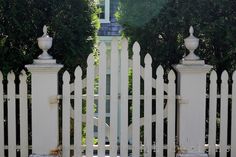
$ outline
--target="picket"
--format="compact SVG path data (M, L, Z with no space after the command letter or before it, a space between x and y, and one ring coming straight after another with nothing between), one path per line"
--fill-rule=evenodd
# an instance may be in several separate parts
M20 138L21 152L21 157L28 156L28 113L27 96L27 76L25 72L23 70L22 73L20 76Z
M122 157L127 157L128 155L128 41L125 39L123 39L121 45L122 43L121 58L121 97L121 114L120 112L121 122L120 141L120 149L121 153L120 153Z
M163 142L164 124L164 89L164 82L163 77L164 71L162 67L163 66L159 66L156 71L157 78L156 81L156 157L163 157Z
M148 53L145 57L145 65L144 88L144 126L144 157L151 157L152 153L152 83L152 66L151 68L152 59L150 55Z
M62 109L63 113L62 130L62 140L63 146L62 144L63 151L62 149L63 155L63 157L70 157L70 105L70 86L69 82L70 80L70 76L68 72L66 70L63 75L63 104Z
M101 43L99 47L100 56L99 65L99 90L98 109L98 147L99 145L98 153L98 157L104 157L105 155L105 126L106 120L105 122L106 108L105 110L106 104L106 66L106 48L105 43Z
M215 153L216 147L215 148L216 138L216 120L217 102L217 85L216 81L217 79L217 75L215 71L212 71L210 77L210 85L209 108L209 138L208 140L209 146L208 150L209 154L210 157L215 157Z
M110 99L110 133L109 131L110 137L109 141L110 145L110 156L113 157L117 157L117 136L118 118L117 120L118 112L117 114L118 108L118 68L119 62L118 47L118 41L115 39L113 39L111 47L112 47L111 60L111 79L110 92L111 90Z
M133 110L132 118L133 122L132 131L132 156L140 156L140 67L136 65L140 65L140 54L139 56L140 49L140 45L136 42L133 46L133 54L134 52L133 59L133 63L132 67L133 71L133 76L137 76L132 78L133 89L133 96L132 100Z
M87 92L86 109L86 156L88 157L92 157L93 155L93 145L94 131L93 126L94 128L94 123L93 119L94 115L94 59L93 54L90 54L87 61L87 66L88 64L87 71Z
M15 89L15 74L13 72L9 72L7 77L8 81L7 91L8 91L7 95L8 103L8 156L11 157L16 157L16 115L16 111Z
M233 74L233 78L232 91L232 109L231 124L231 157L235 156L236 152L236 133L235 135L236 129L236 70Z
M176 98L175 93L175 88L176 90L175 83L175 73L171 70L168 75L168 81L169 79L168 88L168 99L167 101L168 115L167 122L168 120L167 133L168 152L168 157L174 157L175 155L175 107L176 109L175 102Z
M0 73L0 139L3 139L1 140L0 141L0 156L4 157L2 156L4 156L4 139L3 141L4 137L4 106L3 93L4 95L3 90L3 86L2 82L3 80L3 76L1 72Z
M81 80L82 75L82 71L80 67L78 66L75 71L74 92L74 112L74 156L77 157L81 157L82 155L82 135L82 78Z
M225 71L224 71L221 76L222 83L221 84L221 93L220 116L220 157L226 157L227 155L227 136L228 112L228 73Z

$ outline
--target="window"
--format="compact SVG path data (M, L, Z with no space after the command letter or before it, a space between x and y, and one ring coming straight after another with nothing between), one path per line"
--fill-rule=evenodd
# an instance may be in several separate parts
M108 23L110 22L109 17L110 19L110 0L98 0L97 5L101 10L101 11L99 15L101 24L102 23Z

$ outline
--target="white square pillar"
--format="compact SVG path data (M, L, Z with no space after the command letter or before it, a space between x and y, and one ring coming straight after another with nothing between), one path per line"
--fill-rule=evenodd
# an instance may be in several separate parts
M32 106L32 154L49 154L51 150L57 148L59 135L58 130L58 106L57 102L58 86L58 72L62 67L62 65L54 64L46 64L40 63L42 64L38 64L26 65L27 69L31 72Z
M206 93L206 75L212 67L208 65L204 64L204 61L198 60L196 62L192 61L183 61L183 64L176 65L174 68L178 71L178 93L181 98L181 102L177 108L177 119L178 125L177 123L179 147L180 151L185 153L176 155L179 157L201 157L206 156L204 147L205 143L205 127Z

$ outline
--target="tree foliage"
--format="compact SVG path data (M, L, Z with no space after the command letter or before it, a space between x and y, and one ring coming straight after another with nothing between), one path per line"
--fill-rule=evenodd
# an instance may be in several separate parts
M159 14L160 10L164 4L165 4L166 0L149 0L145 1L141 0L119 0L120 3L119 10L117 13L117 15L119 18L119 22L122 24L133 27L141 27L145 25L147 23L153 18L157 16Z
M94 52L94 47L96 40L96 34L99 26L97 14L97 9L94 1L88 0L34 0L36 1L28 0L0 0L0 64L0 68L5 74L11 70L18 72L22 70L25 64L32 63L34 58L36 58L41 52L37 45L37 38L43 35L42 31L43 25L49 26L49 34L53 39L53 46L48 52L60 63L64 64L65 69L72 71L78 64L85 68L86 64L86 61L88 54Z
M236 41L236 1L228 0L169 0L158 8L161 8L158 14L150 18L141 25L137 24L133 24L133 21L129 21L132 17L126 18L123 8L127 9L132 8L132 4L124 3L122 0L120 4L120 9L118 12L118 19L122 26L124 35L129 38L131 43L138 41L141 46L141 55L143 58L146 53L150 53L153 58L153 64L155 68L160 64L169 67L174 64L180 63L179 61L187 51L182 43L184 43L183 39L189 35L189 28L192 24L195 30L195 36L201 39L199 47L196 51L197 54L209 64L214 65L215 69L220 73L225 69L231 72L236 66L236 61L235 59L236 55L235 51ZM149 10L138 10L132 9L133 13L130 15L142 20L142 14L139 12L149 12ZM138 4L143 5L142 3L148 3L149 1L143 1Z

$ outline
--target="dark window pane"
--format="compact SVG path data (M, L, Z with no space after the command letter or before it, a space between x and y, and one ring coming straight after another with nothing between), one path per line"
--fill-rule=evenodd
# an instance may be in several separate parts
M100 10L99 18L101 19L105 19L105 0L99 0L98 7Z

